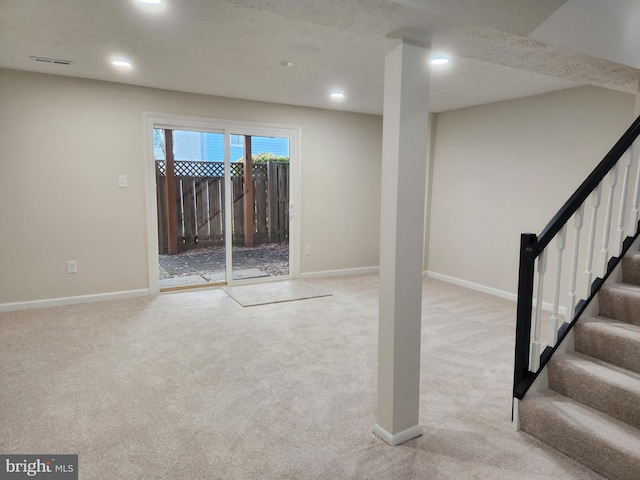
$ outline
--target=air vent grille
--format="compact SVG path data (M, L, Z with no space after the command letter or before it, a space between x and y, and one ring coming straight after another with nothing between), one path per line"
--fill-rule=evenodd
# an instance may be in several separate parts
M45 57L31 56L30 58L37 62L48 63L52 64L65 65L71 65L73 62L69 60L56 59L52 58Z

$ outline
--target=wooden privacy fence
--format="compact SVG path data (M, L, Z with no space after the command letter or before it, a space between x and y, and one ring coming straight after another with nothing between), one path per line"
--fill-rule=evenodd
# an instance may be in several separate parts
M156 166L159 246L161 254L171 253L170 244L177 245L177 249L184 250L203 244L224 245L224 211L225 199L224 162L173 161L173 175L167 175L166 161L158 160ZM253 236L249 235L253 244L273 243L287 240L289 231L289 163L267 162L252 164L253 206L244 204L246 187L243 163L231 163L232 237L234 245L246 245L245 226L245 211L253 215ZM169 217L172 210L176 224L172 227ZM175 242L169 242L169 235L174 228ZM172 182L175 189L172 193L167 182ZM173 196L174 202L168 201Z

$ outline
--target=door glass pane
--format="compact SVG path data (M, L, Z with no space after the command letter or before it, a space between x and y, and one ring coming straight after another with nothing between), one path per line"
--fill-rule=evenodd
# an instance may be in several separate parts
M285 138L276 138L241 135L231 135L230 150L231 165L232 215L233 230L232 269L234 280L285 275L289 275L289 141Z
M222 133L210 133L180 130L154 129L154 147L156 170L158 221L160 288L165 288L221 282L225 282L225 271L224 186L224 137Z

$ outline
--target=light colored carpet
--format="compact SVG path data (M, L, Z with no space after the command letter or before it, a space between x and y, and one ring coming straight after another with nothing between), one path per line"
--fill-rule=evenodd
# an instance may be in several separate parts
M331 294L323 288L305 281L297 280L286 280L288 281L268 282L258 284L231 286L226 286L222 289L241 305L245 307L261 305L330 296Z
M82 480L105 479L237 480L266 479L390 479L593 480L602 478L527 434L514 431L510 425L515 303L432 280L424 279L422 348L421 421L426 434L397 447L389 447L370 432L375 422L377 346L378 277L373 275L308 281L334 296L244 308L220 289L195 290L145 298L26 311L0 313L0 451L4 453L78 453Z

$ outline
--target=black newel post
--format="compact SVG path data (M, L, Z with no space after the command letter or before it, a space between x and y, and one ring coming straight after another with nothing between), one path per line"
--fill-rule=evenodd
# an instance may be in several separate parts
M530 353L530 341L533 287L534 279L534 265L535 259L531 247L537 240L536 234L522 234L521 237L517 311L514 376L513 394L517 397L517 388L523 380L528 370L529 357Z

